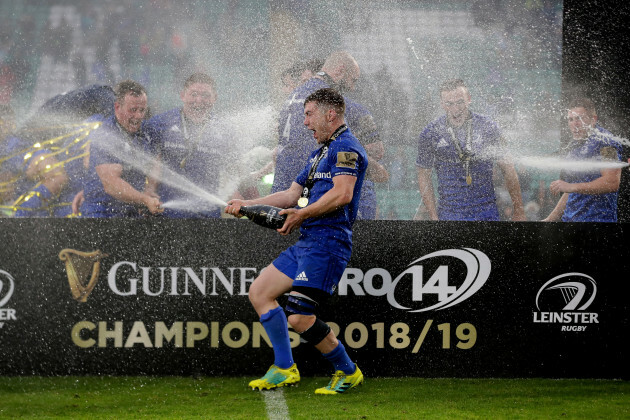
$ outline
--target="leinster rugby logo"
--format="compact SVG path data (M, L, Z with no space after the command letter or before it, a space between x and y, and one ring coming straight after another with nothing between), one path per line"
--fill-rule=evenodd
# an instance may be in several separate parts
M575 310L582 311L587 309L592 303L595 298L597 290L596 284L593 278L587 275L579 273L566 273L550 280L541 287L536 296L536 306L539 311L558 309L564 311L571 311Z
M488 279L491 271L491 263L488 257L480 251L469 248L462 249L450 249L434 252L412 261L405 270L394 278L389 272L381 268L373 268L364 273L360 270L355 268L347 268L339 287L339 295L346 295L350 288L355 295L386 296L388 303L394 308L414 313L446 309L461 303L468 299L481 289Z
M5 321L16 321L16 309L5 307L11 298L14 292L15 282L12 276L7 271L0 270L0 329L5 326Z
M536 307L538 311L533 313L533 322L541 324L560 324L562 331L585 331L589 324L599 324L598 313L586 311L594 301L597 293L597 285L593 278L585 274L573 272L557 276L546 282L539 290L536 296Z
M2 308L11 298L13 294L14 288L14 280L12 276L8 273L6 271L0 270L0 308Z

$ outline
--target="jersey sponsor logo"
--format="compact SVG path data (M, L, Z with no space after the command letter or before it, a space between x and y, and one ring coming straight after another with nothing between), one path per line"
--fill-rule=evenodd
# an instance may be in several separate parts
M314 179L331 179L331 173L329 172L315 172L315 174L313 176Z
M336 167L345 168L356 168L356 163L358 158L358 154L354 152L337 152L337 160Z
M481 251L469 248L450 249L434 252L412 261L406 269L394 278L387 270L380 268L373 268L364 273L358 268L347 268L339 285L339 295L347 295L350 289L356 295L385 296L392 307L414 313L446 309L461 303L468 299L481 289L488 279L491 271L491 263L489 258ZM411 295L405 295L402 291L410 290L399 286L407 282L411 282ZM425 266L438 266L427 279L425 274Z
M598 313L585 311L592 305L597 293L597 286L594 278L582 273L572 272L557 276L546 282L538 291L535 301L537 311L533 313L533 322L539 324L560 324L560 331L573 331L578 332L585 331L589 324L599 324Z
M169 131L177 132L181 132L180 128L176 125L174 125L170 127Z
M441 148L450 146L449 145L449 144L444 138L440 138L440 139L437 144L436 147Z
M295 281L303 281L308 282L308 278L305 273L304 271L303 271L295 277Z

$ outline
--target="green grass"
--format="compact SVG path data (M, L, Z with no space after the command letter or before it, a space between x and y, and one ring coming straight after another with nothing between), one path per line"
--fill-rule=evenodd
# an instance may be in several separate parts
M367 378L365 385L344 395L334 396L316 396L313 392L315 388L327 384L327 378L303 378L300 386L284 389L283 393L291 419L630 419L630 383L626 381L592 380L502 379L430 379L408 378ZM125 377L0 377L0 418L166 418L267 419L264 393L249 390L246 383L252 378Z

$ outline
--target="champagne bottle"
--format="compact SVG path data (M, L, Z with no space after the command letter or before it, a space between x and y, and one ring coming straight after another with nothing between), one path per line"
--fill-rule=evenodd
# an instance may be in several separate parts
M240 214L247 217L255 223L261 226L274 229L278 229L282 227L286 219L286 215L279 215L279 212L283 209L268 205L252 205L250 206L242 206L240 209Z

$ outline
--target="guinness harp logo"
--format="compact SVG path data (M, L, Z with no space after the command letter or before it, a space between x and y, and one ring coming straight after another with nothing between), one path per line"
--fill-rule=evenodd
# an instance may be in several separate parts
M73 298L80 302L86 302L89 295L92 291L98 281L100 270L100 260L108 255L103 253L99 250L87 253L70 249L63 249L59 254L59 258L65 262L66 271Z

